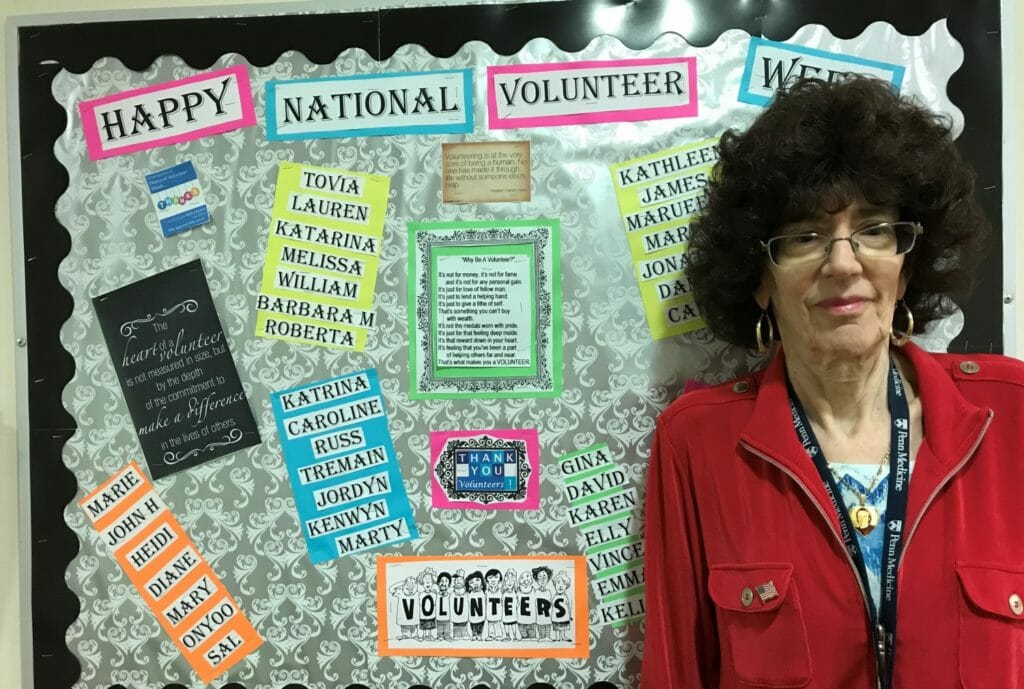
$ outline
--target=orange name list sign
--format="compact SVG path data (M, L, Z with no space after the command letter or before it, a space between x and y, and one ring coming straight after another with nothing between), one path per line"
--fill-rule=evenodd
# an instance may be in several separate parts
M262 639L161 499L137 463L132 462L80 501L79 505L165 630L203 682L210 683L263 643Z

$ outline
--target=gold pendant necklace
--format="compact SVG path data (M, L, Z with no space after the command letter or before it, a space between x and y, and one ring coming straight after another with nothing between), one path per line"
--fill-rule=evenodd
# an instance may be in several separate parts
M849 510L849 516L854 527L858 532L865 536L871 533L877 525L879 521L879 515L876 508L864 504L865 500L864 495L859 495L861 501L861 505L855 506Z
M863 535L866 536L872 532L879 522L879 513L875 507L867 504L867 497L878 483L882 476L891 452L887 450L879 463L879 467L873 480L863 493L851 487L851 489L858 498L860 504L852 507L847 511L853 528ZM830 463L829 467L838 486L841 480Z

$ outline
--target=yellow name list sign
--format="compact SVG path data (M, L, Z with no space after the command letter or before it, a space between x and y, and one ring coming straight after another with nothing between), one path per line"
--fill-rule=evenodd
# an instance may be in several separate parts
M368 331L374 327L373 297L382 243L390 179L385 176L284 162L279 170L260 292L257 297L256 335L295 342L358 351L365 349Z
M705 324L694 304L691 286L686 276L686 249L689 241L691 217L703 209L705 202L704 190L717 157L717 139L708 139L612 165L611 173L620 212L625 228L646 315L653 339L661 339L702 328Z

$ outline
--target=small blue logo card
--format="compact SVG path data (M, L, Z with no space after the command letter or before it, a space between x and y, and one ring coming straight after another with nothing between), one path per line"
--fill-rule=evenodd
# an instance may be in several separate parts
M209 221L209 211L203 199L194 167L191 160L147 175L146 180L164 237L169 237L205 223Z

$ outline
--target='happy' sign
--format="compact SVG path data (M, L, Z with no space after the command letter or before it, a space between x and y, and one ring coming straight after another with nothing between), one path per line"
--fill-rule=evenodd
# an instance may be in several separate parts
M239 65L161 84L132 90L80 103L79 107L90 159L95 160L190 140L256 124L248 74L244 66Z

